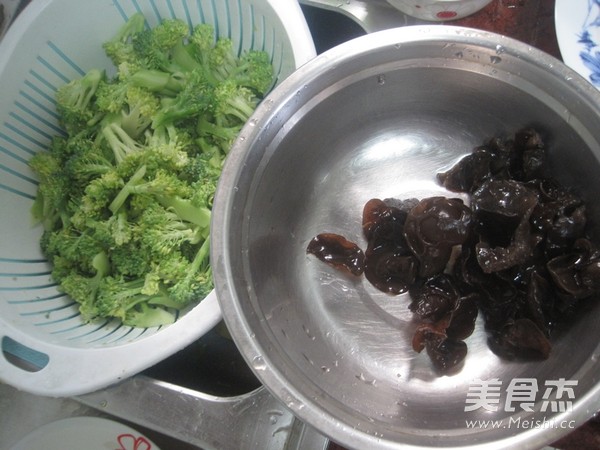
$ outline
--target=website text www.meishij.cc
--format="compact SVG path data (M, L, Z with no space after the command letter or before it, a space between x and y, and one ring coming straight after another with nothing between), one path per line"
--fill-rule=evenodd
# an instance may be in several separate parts
M525 419L518 417L517 418L511 417L505 420L466 420L465 423L466 428L475 429L473 428L494 429L512 429L510 428L519 429L575 429L576 425L574 420L562 420L548 419L545 415L541 418L537 418L533 417Z

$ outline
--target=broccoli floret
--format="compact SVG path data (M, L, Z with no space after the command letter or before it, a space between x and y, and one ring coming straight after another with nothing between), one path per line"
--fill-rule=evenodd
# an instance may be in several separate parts
M155 114L152 126L156 128L164 125L176 123L182 120L189 120L210 109L213 103L213 90L203 71L198 70L190 73L187 77L185 86L171 102L163 102L163 108Z
M104 78L104 72L98 69L92 69L82 77L75 79L60 87L56 93L56 107L61 119L61 123L68 132L74 134L85 128L98 122L103 115L98 109L94 100L95 95L101 82Z
M94 262L96 255L105 251L104 245L93 233L85 232L80 232L72 228L65 228L49 233L45 247L45 254L50 261L54 261L58 257L62 258L63 265L69 264L79 272L88 273L93 273Z
M113 273L122 276L127 279L144 278L151 268L153 259L156 259L156 255L149 252L141 241L139 236L135 235L135 224L131 224L135 238L122 245L111 248L110 253L113 270Z
M227 80L218 85L215 89L215 106L214 110L215 118L217 124L243 124L250 118L258 104L259 100L253 92L248 88L238 85L235 81Z
M99 177L94 179L86 186L83 196L80 197L77 208L71 217L71 225L79 230L85 230L89 225L90 221L95 222L105 220L108 215L108 206L113 200L115 195L123 188L124 182L117 172L114 170L106 173Z
M213 288L211 268L209 264L209 239L206 239L200 247L193 260L185 267L182 266L184 277L168 289L169 294L172 299L179 304L184 305L197 298L204 298Z
M124 323L127 323L128 312L138 304L148 300L148 297L140 292L143 286L143 279L126 280L120 277L108 276L103 279L101 287L97 292L97 295L91 311L97 317L112 317L117 318Z
M159 265L163 264L163 257L168 257L178 251L184 243L195 245L201 242L205 233L205 227L201 227L194 223L182 220L177 213L157 203L156 203L144 211L137 224L139 233L141 237L141 244L152 253L158 255L160 259Z
M73 187L65 173L64 163L52 150L37 152L29 161L29 166L38 177L39 183L35 200L31 209L32 217L35 223L41 223L45 230L52 230L63 225L68 224L67 206L70 196ZM62 145L55 141L54 145Z
M253 50L247 51L239 57L235 54L232 41L229 39L219 39L214 46L209 52L208 63L216 79L220 81L232 81L239 85L252 89L259 95L263 96L271 89L274 79L272 66L268 52Z
M126 100L126 96L129 85L129 83L116 80L103 80L99 85L96 94L96 106L102 111L113 114L120 113L123 108L124 108Z
M114 159L118 165L130 154L141 151L143 148L143 144L138 141L127 133L120 122L120 117L116 116L117 117L111 117L112 120L107 120L104 126L102 127L100 135L105 141L113 153Z
M155 116L160 110L160 102L151 92L141 88L130 86L126 94L126 100L125 105L121 111L121 126L125 132L135 139L141 136L147 129L153 121Z
M200 137L208 138L217 145L220 150L225 154L227 154L239 134L243 125L241 122L233 125L226 125L228 124L220 125L216 124L214 120L210 120L203 116L199 120L197 126L197 131ZM205 142L203 145L207 145Z
M208 56L208 63L214 74L219 81L223 81L229 78L229 74L234 70L238 63L238 59L235 54L233 47L233 43L231 39L224 38L220 38L215 43Z
M75 181L77 185L84 189L91 180L105 174L114 169L114 161L111 154L107 156L102 148L98 147L95 141L85 136L73 136L68 141L68 146L72 151L71 155L64 163L64 171L68 179Z
M121 126L128 134L134 138L141 136L151 123L154 116L160 109L160 100L151 91L137 86L129 80L113 80L110 82L105 82L101 83L96 94L96 103L99 109L104 112L113 120L118 120Z
M95 319L98 314L96 313L97 305L96 301L99 293L101 291L103 283L110 272L110 263L107 256L104 252L100 252L92 258L92 267L95 272L94 276L87 276L75 271L73 271L64 277L61 281L60 288L73 299L79 303L79 309L85 321L89 321Z
M190 185L179 179L175 174L162 170L158 170L151 178L144 178L146 171L146 166L141 166L129 179L115 197L108 208L114 213L120 210L124 205L129 196L134 195L143 195L155 197L159 203L164 203L169 205L176 199L182 199L190 196L192 192Z
M107 56L111 59L115 66L118 66L122 63L137 60L133 47L132 41L135 36L143 31L146 23L144 16L140 13L136 13L130 17L127 21L118 31L113 38L103 44L103 48Z
M228 71L227 75L224 79L233 81L242 86L252 89L258 95L262 97L272 88L274 80L272 65L268 53L261 51L256 51L252 50L245 53L235 61L238 62Z
M208 66L210 53L215 45L216 40L217 41L214 28L211 24L205 23L195 25L189 38L190 48L193 53L192 53L199 62L204 66Z
M176 72L180 68L172 66L172 53L174 48L183 44L184 40L186 40L190 33L189 27L184 21L177 19L165 19L153 28L148 28L136 34L133 38L133 47L136 55L144 64L148 69L165 70L171 72Z

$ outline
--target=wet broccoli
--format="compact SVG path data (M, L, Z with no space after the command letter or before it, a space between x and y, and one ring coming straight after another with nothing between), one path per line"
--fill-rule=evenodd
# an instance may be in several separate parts
M237 56L229 39L217 39L212 25L200 24L191 29L184 21L169 19L149 28L141 14L135 14L103 48L117 70L112 78L106 71L95 69L59 88L56 95L56 104L64 134L54 138L48 150L31 157L30 166L39 179L39 187L32 211L34 218L44 226L41 249L53 265L52 276L62 290L79 303L82 316L86 321L117 319L130 326L151 327L174 322L177 311L206 296L213 286L209 255L210 222L212 202L225 157L240 130L273 83L272 67L267 52L249 51Z

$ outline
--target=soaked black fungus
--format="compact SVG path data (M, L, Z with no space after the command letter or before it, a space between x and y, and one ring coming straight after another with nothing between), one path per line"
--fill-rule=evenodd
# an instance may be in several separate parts
M307 248L307 253L312 254L322 261L336 268L357 276L362 274L364 270L364 253L356 244L348 240L343 236L333 233L321 233L311 240Z
M491 335L489 340L490 348L497 354L507 359L547 359L551 351L551 342L542 330L531 320L527 318L521 318L507 322L502 329Z
M412 301L408 307L419 319L436 322L442 318L453 310L459 298L460 294L451 277L443 274L428 278L421 286L414 287L410 292Z
M468 207L461 199L438 196L421 199L373 199L364 204L362 225L367 247L363 255L358 246L338 236L331 240L317 237L309 245L309 252L334 265L358 275L362 273L373 286L389 294L410 293L409 307L417 322L411 345L416 352L426 351L437 374L448 374L459 369L467 354L466 339L473 333L478 315L482 316L490 349L502 358L524 360L547 359L551 353L553 329L575 310L580 302L600 294L600 249L587 234L586 206L580 197L546 174L545 163L547 149L540 133L530 127L516 132L511 139L495 137L476 148L447 171L437 174L437 179L447 190L467 195L470 201Z
M471 211L460 199L450 199L443 197L430 197L422 200L413 207L408 214L403 231L407 242L410 248L419 261L419 276L428 277L442 272L448 263L452 254L453 247L464 243L470 235L473 223Z
M447 374L457 370L461 363L463 363L467 354L467 344L463 341L435 336L433 338L426 341L426 350L435 370L441 374Z
M407 291L409 286L415 281L418 266L416 258L410 251L403 234L407 213L403 205L392 206L379 199L371 199L364 206L362 223L363 233L367 241L367 248L365 252L364 272L367 280L380 290L392 294L399 294Z

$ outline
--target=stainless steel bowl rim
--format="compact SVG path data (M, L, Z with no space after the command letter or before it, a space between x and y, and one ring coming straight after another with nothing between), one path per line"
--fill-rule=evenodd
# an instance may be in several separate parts
M212 227L213 233L211 254L217 294L225 321L235 341L246 360L262 383L298 417L343 444L356 448L396 449L401 448L425 448L390 441L375 435L366 434L322 411L313 399L307 397L290 380L290 375L281 371L273 364L272 349L266 347L258 341L231 288L230 280L242 276L231 271L231 257L226 240L221 237L221 230L229 229L233 199L236 194L240 177L243 173L249 149L259 141L263 132L286 105L293 104L296 96L300 100L303 91L314 79L325 78L338 66L376 51L397 49L399 59L404 45L422 42L439 42L442 46L463 45L481 49L486 60L482 61L473 55L473 64L485 64L492 71L496 63L494 54L500 59L509 55L529 65L535 65L558 79L564 80L590 102L591 107L600 115L600 93L588 82L557 59L539 50L511 38L488 32L463 27L439 25L419 25L381 31L344 43L318 56L300 68L274 89L258 108L231 149L215 198ZM493 448L536 448L564 434L564 430L533 428L493 443ZM600 383L583 398L579 398L572 412L557 416L582 423L600 408ZM472 443L457 447L446 447L442 439L439 445L449 448L490 449L490 442L479 443L475 438Z

